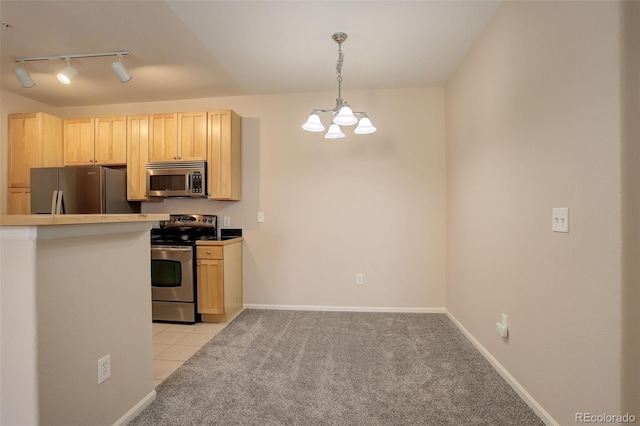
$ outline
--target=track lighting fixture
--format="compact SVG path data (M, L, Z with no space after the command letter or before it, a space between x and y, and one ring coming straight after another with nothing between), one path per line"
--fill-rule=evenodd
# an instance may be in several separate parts
M341 48L341 44L348 38L346 33L339 32L332 35L332 39L338 44L338 59L336 67L338 86L338 97L336 100L336 107L332 109L313 109L307 120L302 127L305 130L313 132L323 132L325 129L317 112L329 112L333 114L334 118L325 137L328 139L343 138L345 135L339 126L350 126L359 123L353 133L360 134L367 134L375 132L377 130L373 125L365 112L354 112L348 104L341 97L341 87L342 79L341 72L343 64L343 54ZM357 114L361 117L359 121L355 114Z
M29 88L34 86L35 84L26 68L24 67L24 63L22 60L20 63L20 67L15 68L14 73L23 88Z
M122 54L117 54L118 59L111 64L112 69L121 83L125 83L129 81L132 77L132 76L122 62Z
M78 75L78 71L71 64L71 59L113 56L117 56L117 60L110 65L120 82L125 83L133 77L122 62L122 56L129 55L130 51L115 51L113 52L94 53L82 54L58 55L49 56L17 58L13 61L22 65L16 68L14 72L18 80L23 88L33 87L35 85L24 65L25 62L37 61L66 60L66 67L57 74L57 78L64 84L68 84Z
M77 70L71 65L70 64L70 58L67 58L66 63L67 64L65 68L58 73L57 76L58 80L64 84L70 84L71 80L77 76L78 74Z

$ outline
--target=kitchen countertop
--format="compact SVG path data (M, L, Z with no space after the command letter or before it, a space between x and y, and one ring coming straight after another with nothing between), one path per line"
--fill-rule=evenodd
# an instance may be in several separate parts
M43 215L0 215L0 226L40 226L63 225L98 224L132 222L146 222L168 220L169 214L69 214L57 215L45 214Z
M220 240L212 241L208 240L200 241L196 241L196 245L199 246L221 246L229 244L231 244L243 241L245 239L242 237L236 237L238 238L234 238L226 240Z

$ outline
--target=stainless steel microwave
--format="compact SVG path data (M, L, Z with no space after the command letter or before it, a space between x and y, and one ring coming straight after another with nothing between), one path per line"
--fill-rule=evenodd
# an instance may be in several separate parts
M147 185L147 196L152 197L206 197L207 169L205 161L194 161L191 162L148 163L146 167Z

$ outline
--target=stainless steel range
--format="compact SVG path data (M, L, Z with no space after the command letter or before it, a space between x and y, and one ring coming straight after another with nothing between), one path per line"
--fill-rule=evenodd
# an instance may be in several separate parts
M152 296L152 317L154 321L163 321L193 323L200 321L200 316L197 312L197 283L195 247L198 240L217 240L217 216L213 215L181 214L183 215L170 215L170 220L161 222L159 228L151 229L151 274Z

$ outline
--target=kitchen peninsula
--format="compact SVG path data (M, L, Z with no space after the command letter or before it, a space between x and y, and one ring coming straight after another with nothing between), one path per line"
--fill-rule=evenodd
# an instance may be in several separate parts
M150 283L149 234L153 221L167 220L168 214L125 214L121 215L22 215L0 216L0 405L0 424L124 424L155 398L153 379ZM98 361L108 355L110 359L110 377L98 385Z

